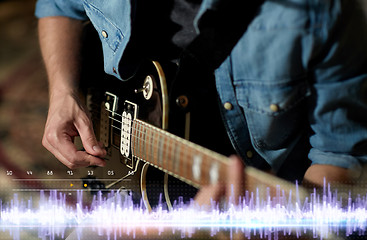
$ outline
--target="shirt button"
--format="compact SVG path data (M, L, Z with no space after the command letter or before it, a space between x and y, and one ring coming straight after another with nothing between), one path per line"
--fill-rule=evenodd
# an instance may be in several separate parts
M113 71L116 75L117 73L115 66L114 68L113 66Z
M253 152L250 150L249 149L246 153L247 158L252 158L253 156Z
M109 37L108 36L107 32L104 30L102 32L102 36L105 38Z
M232 110L233 109L233 105L229 102L225 102L227 103L224 103L224 108L227 110Z
M276 104L271 104L270 107L269 107L272 112L278 112L279 110L279 106Z

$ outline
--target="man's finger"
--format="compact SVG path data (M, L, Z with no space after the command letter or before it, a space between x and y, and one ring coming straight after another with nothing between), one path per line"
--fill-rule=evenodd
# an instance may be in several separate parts
M76 151L77 159L83 159L83 163L87 163L89 164L85 166L95 166L104 167L106 164L106 162L102 159L96 156L91 155L84 151Z
M88 153L95 156L99 156L102 157L106 155L106 149L102 148L100 144L97 140L95 136L91 122L87 116L82 116L84 117L79 118L79 120L75 122L75 126L79 134L84 147L87 152Z
M242 161L238 156L234 155L230 157L230 161L227 172L228 179L226 187L226 195L229 203L238 204L239 197L244 195L244 165Z
M60 160L63 164L72 169L80 167L84 167L92 165L101 166L105 166L105 161L99 157L91 155L84 151L77 151L76 147L72 141L71 137L65 133L64 133L57 136L55 140L51 143L47 142L48 147L45 146L50 152L54 154L56 158Z
M194 200L196 204L197 204L200 206L211 206L212 201L218 203L222 195L223 197L225 190L224 189L223 185L219 184L214 184L216 185L210 185L201 187L199 191L196 195Z
M43 146L50 152L62 163L66 166L71 169L74 169L80 167L84 167L82 166L71 162L60 153L59 151L46 141L43 141Z
M77 166L82 166L84 167L92 165L101 166L105 166L105 161L100 158L96 156L91 155L84 151L78 151L75 146L71 140L71 139L64 138L64 139L60 141L60 144L58 150L68 161Z

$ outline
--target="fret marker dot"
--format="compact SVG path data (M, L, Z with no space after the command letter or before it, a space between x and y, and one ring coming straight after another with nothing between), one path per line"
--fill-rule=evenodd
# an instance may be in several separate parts
M217 163L213 163L210 169L209 175L210 177L210 183L212 184L216 184L218 182L219 176L218 169L218 165Z
M196 154L193 158L193 162L192 169L193 176L195 180L199 181L201 176L201 164L202 160L201 156L197 155Z

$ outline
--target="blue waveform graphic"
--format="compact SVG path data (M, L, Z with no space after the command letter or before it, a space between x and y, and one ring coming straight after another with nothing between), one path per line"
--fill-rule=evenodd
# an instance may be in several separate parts
M39 239L63 239L67 237L65 232L69 230L75 233L78 239L82 239L87 229L106 239L119 239L124 236L128 239L135 238L153 232L158 236L165 234L178 234L183 238L190 237L197 232L203 230L209 232L209 236L216 236L221 232L229 232L231 239L233 234L239 234L245 239L250 239L255 236L266 239L279 239L291 235L297 238L306 235L310 236L315 239L325 239L335 235L345 237L355 234L362 236L366 234L367 218L367 195L359 195L355 198L338 196L337 190L332 191L328 187L323 193L319 194L315 191L309 194L305 199L292 198L292 192L287 196L279 189L275 197L271 197L268 191L264 198L260 197L259 191L253 192L248 192L242 197L237 205L212 203L210 207L205 208L197 206L193 201L189 204L185 204L181 201L175 202L172 210L167 210L161 204L151 211L146 210L143 203L134 204L130 195L112 191L105 195L100 192L94 196L90 204L86 205L83 200L83 191L77 191L77 201L73 204L67 203L67 195L57 191L41 191L38 203L34 203L32 199L20 199L19 195L15 193L10 202L1 203L0 227L4 231L8 231L14 240L21 240L20 232L32 229L37 229Z

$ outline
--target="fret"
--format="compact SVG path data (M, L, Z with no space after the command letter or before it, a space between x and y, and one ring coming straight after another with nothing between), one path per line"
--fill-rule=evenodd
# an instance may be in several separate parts
M185 144L185 159L183 161L183 165L185 170L185 174L184 176L189 179L192 179L189 177L191 172L190 163L192 156L192 154L189 147Z
M157 165L159 160L158 157L158 147L159 135L157 131L156 130L153 134L154 140L153 146L154 152L154 164Z
M141 125L140 128L141 141L140 148L140 155L142 159L143 157L143 156L145 153L145 130L143 125L142 124L138 124Z
M139 136L139 157L142 158L143 154L143 146L145 145L145 141L143 137L143 132L142 125L143 124L139 123L139 130L138 128Z
M167 164L169 160L169 144L170 140L165 136L164 147L163 156L164 154L163 158L163 162L162 167L165 169L167 169L167 165L169 164Z
M167 150L166 148L167 146L167 140L168 140L165 135L166 134L161 134L161 137L159 138L162 138L162 154L161 159L162 157L161 162L161 166L163 169L166 161L166 157L165 159L166 154L165 154Z
M170 170L174 172L174 162L175 154L174 156L175 152L175 142L172 138L172 141L170 141L170 154L169 161L167 165L167 166Z
M188 145L187 148L188 148L187 153L187 158L185 166L186 164L186 177L189 179L193 179L192 174L193 157L195 156L194 151L191 147L190 149Z
M203 159L201 165L201 183L199 184L208 184L209 182L209 167L211 162L210 158L206 153L203 157Z
M152 128L150 127L149 126L148 131L149 141L147 141L147 145L149 143L148 147L149 151L149 158L151 161L153 158L153 150L152 133L153 135L152 130ZM146 159L147 161L148 159L148 158Z
M139 147L140 143L139 134L139 125L140 125L139 123L134 121L135 125L135 131L134 135L136 139L135 156L139 156Z
M163 137L161 134L158 139L158 149L157 154L158 152L157 159L158 157L157 165L161 167L163 162L163 158L162 160L163 154L163 143L164 145Z
M179 165L177 166L179 166L177 171L181 174L179 175L184 175L184 170L182 164L182 163L184 160L184 149L183 151L184 145L180 144L179 146L178 144L178 160L179 160L177 164Z
M143 132L143 142L144 140L143 147L143 152L142 156L145 161L147 158L147 136L148 138L147 133L147 129L144 125Z
M152 131L153 129L151 128L151 135L150 133L151 137L151 143L150 147L151 151L151 159L152 163L156 163L155 162L154 156L155 157L154 151L155 141L154 136L155 138L155 133L156 132Z
M188 176L187 176L188 178L193 180L194 181L193 167L195 159L196 161L202 157L200 156L199 156L198 152L195 150L191 148L190 151L189 158L187 162Z
M137 122L133 121L131 133L131 140L130 138L131 146L132 156L136 156L137 152L136 151L137 140L136 133L136 123Z
M144 151L143 155L142 155L144 160L147 160L148 158L148 147L149 147L148 143L149 133L148 135L149 128L146 127L148 126L143 125L144 137L143 135L144 141L143 147Z
M136 131L136 135L135 135L137 139L136 154L136 156L140 157L140 146L141 142L140 133L140 125L137 121Z
M153 130L155 129L153 129L150 127L149 126L150 132L149 136L150 134L149 147L150 151L149 162L154 162L154 132Z
M183 176L186 177L187 177L187 164L184 163L186 162L188 158L187 154L188 152L186 148L188 147L185 145L183 145L183 154L182 152L183 157L181 163L182 164L181 169L183 169Z
M180 161L180 155L181 157L180 150L180 145L178 145L178 141L175 141L174 150L175 154L174 152L174 171L177 175L179 173Z
M163 147L162 156L162 167L166 168L165 167L167 164L168 159L167 158L168 145L170 140L165 134L162 134L163 140L162 149Z
M146 161L182 178L192 183L197 186L222 181L225 176L226 162L226 157L216 154L209 150L202 148L183 139L181 139L169 133L143 122L136 120L133 125L132 132L133 132L132 147L135 154Z

